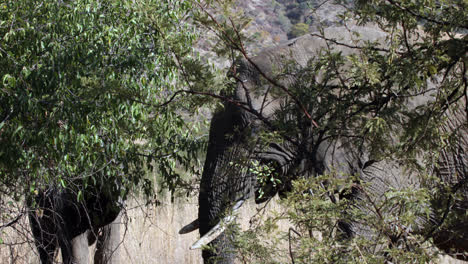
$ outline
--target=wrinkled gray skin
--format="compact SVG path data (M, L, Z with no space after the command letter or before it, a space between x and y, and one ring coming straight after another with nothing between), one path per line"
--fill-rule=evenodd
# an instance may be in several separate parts
M362 181L367 183L372 191L372 199L378 199L391 187L398 189L420 186L418 180L413 177L403 173L402 169L388 161L373 162L365 152L360 152L352 148L348 142L320 140L312 134L314 130L310 129L309 134L302 137L312 139L297 146L289 144L272 144L266 149L257 149L251 137L266 124L252 113L235 104L227 103L224 109L214 114L211 124L208 149L201 182L199 200L199 229L201 237L218 223L223 214L237 201L251 197L256 191L256 178L240 170L232 164L242 159L255 159L261 162L273 164L280 170L282 186L267 191L267 197L277 193L281 194L289 189L289 183L297 174L301 177L309 177L327 172L334 168L346 175L360 175ZM265 120L272 120L275 112L288 102L286 98L279 98L271 93L270 85L259 82L259 73L249 62L243 61L235 68L238 84L232 96L233 100L244 103L244 107L257 113ZM326 43L322 39L307 35L273 48L265 50L251 60L267 75L273 77L275 72L281 71L281 65L290 60L303 67ZM441 177L455 185L467 177L466 171L468 163L466 157L467 143L466 114L455 113L452 129L459 129L461 125L459 149L452 151L446 151L443 156L447 160L441 160L440 170L435 172ZM468 251L468 223L466 222L455 223L447 229L432 232L437 246L448 252L450 247L460 253ZM209 245L216 251L203 250L204 263L234 263L235 253L227 235L223 233ZM339 223L344 236L362 235L368 236L367 228L351 223ZM339 38L341 43L356 44L349 41L350 34L342 28L330 28L325 31L327 38ZM376 40L383 38L384 34L372 28L356 28L362 39ZM414 230L423 233L439 222L442 216L438 215L428 222L422 221L421 230ZM293 79L284 78L279 81L286 87L294 83ZM344 55L354 52L350 49L341 46L335 48L341 50ZM361 200L359 192L353 192L351 199ZM434 201L434 206L444 207L445 201ZM468 201L466 187L463 187L465 202ZM468 205L460 205L461 213ZM366 210L366 204L362 204L361 209ZM416 105L422 102L412 102ZM302 153L309 153L306 157Z
M31 228L40 259L42 264L53 264L56 255L57 247L60 247L64 264L85 264L89 263L89 246L93 244L97 241L95 257L94 263L104 264L105 263L118 263L118 252L116 251L120 242L120 211L121 205L98 191L99 195L90 195L86 197L84 202L78 202L77 195L68 190L59 190L55 188L51 188L37 195L35 200L34 207L29 213L29 217Z

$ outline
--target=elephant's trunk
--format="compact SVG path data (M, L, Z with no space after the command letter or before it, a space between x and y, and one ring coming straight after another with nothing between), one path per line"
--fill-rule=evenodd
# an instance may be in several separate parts
M210 132L209 144L200 187L199 204L199 227L200 235L203 236L216 226L227 212L234 204L237 201L247 198L250 194L252 183L245 170L241 169L238 163L248 160L246 149L242 139L243 127L245 127L242 116L236 108L227 106L225 111L219 112L213 117ZM219 236L210 243L210 250L203 250L203 256L205 263L233 263L235 256L232 237L228 236L224 231Z

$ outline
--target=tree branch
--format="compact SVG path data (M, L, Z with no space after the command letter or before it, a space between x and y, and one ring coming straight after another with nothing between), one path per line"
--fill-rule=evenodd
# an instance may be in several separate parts
M439 25L448 26L454 26L452 23L440 21L424 16L413 11L405 7L404 7L392 0L387 0L389 3L402 11L403 11L417 18L425 20L429 22L434 23ZM462 24L458 25L455 25L467 29L468 29L468 25L466 24Z
M232 27L235 32L238 39L238 42L232 39L223 29L219 23L205 8L198 4L204 13L205 12L221 31L226 40L228 40L230 45L235 49L239 51L243 56L257 71L261 76L271 84L279 88L285 92L296 104L317 129L318 127L317 123L313 120L311 116L307 110L297 97L293 95L289 89L283 85L277 82L268 76L261 70L257 64L253 62L253 61L247 53L245 49L241 40L240 32L238 30L234 25L232 20L230 20Z
M20 213L16 218L9 222L5 224L1 225L0 226L0 230L5 228L8 227L9 227L15 224L23 217L24 213Z

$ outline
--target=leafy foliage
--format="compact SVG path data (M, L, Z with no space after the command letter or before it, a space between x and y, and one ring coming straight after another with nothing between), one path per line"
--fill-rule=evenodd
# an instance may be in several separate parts
M287 198L281 201L284 208L272 215L262 218L260 224L240 235L237 239L240 250L241 259L246 263L382 263L389 258L406 263L420 262L425 263L433 258L435 252L428 250L430 246L428 242L413 248L411 252L396 242L386 249L375 245L385 245L388 241L388 231L397 238L407 234L406 240L415 243L423 238L416 235L408 235L404 229L400 229L412 215L414 208L406 208L402 210L393 210L392 214L380 219L375 217L376 211L364 213L351 199L341 199L335 194L335 200L329 199L337 189L350 190L354 185L352 177L342 180L332 180L330 185L323 185L324 181L331 182L334 175L323 175L316 178L298 180L294 184L294 189ZM382 211L401 203L401 197L405 197L409 205L421 208L428 200L427 194L410 190L388 193L390 200L375 206ZM343 239L343 226L350 222L369 225L380 231L371 237L356 236L349 239ZM280 223L285 220L291 221L291 227L286 231L280 227ZM382 251L386 254L376 254ZM346 195L346 191L341 194Z
M24 195L34 195L45 186L53 185L65 187L80 192L90 186L98 186L122 198L134 187L143 187L144 192L149 195L154 190L150 179L146 178L146 171L156 165L168 189L174 189L181 182L180 173L175 171L176 165L190 167L195 162L201 142L193 139L196 127L188 123L178 112L184 103L176 100L170 104L163 104L181 83L177 76L179 66L173 58L189 54L195 35L192 29L184 23L192 4L187 1L154 1L150 0L132 1L45 1L24 0L20 1L3 1L0 5L0 140L0 192L2 196L20 199Z

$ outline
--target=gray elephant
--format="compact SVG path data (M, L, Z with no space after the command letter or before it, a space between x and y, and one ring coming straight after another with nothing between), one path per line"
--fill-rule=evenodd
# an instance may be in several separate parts
M117 198L113 197L99 188L88 188L82 199L78 199L78 194L70 189L51 187L35 197L34 202L30 202L29 219L33 236L38 250L41 263L46 264L54 263L57 247L61 248L63 263L70 264L85 264L89 262L89 251L88 247L97 241L94 263L118 263L118 254L117 249L120 242L120 213L122 205Z
M180 231L184 233L199 227L201 238L193 247L198 248L210 242L210 250L203 250L204 263L233 263L235 256L231 239L223 230L223 226L233 218L222 215L231 209L238 210L244 200L254 196L258 202L278 192L281 196L290 189L291 180L301 177L311 177L334 170L343 175L360 175L360 180L369 184L375 198L381 197L390 187L398 188L417 187L421 184L417 178L408 175L393 161L374 161L366 149L359 149L347 138L332 137L321 130L314 127L313 120L303 118L305 114L298 102L291 102L291 97L285 96L300 77L299 73L325 46L341 52L344 56L355 53L353 47L365 41L383 39L385 34L373 28L353 27L361 35L355 38L346 28L330 28L325 31L325 36L329 39L335 39L346 45L337 45L335 41L326 41L319 36L307 35L290 41L282 45L265 50L249 60L243 60L234 68L237 84L228 103L212 117L207 154L200 186L198 219ZM451 131L459 130L458 139L455 149L444 150L436 174L445 181L450 182L462 197L455 206L460 212L460 221L447 226L442 230L438 228L438 223L443 220L443 216L433 213L432 219L421 219L421 229L413 232L429 233L434 239L436 245L460 259L465 259L468 251L468 222L462 212L466 211L468 199L466 183L468 134L466 115L461 112L452 114L452 126L445 128ZM254 160L267 165L275 169L281 179L281 184L268 186L262 190L264 196L260 197L256 176L245 169ZM299 127L283 136L281 143L270 143L263 145L259 139L263 130L274 130L278 123L298 119L309 121L297 122ZM344 236L366 235L366 228L354 223L339 223ZM299 117L292 115L281 115L282 111L292 105L300 109ZM434 213L447 204L446 198L441 198L432 204ZM428 94L408 103L415 107L430 100ZM362 193L352 190L350 199L361 200ZM317 80L325 81L327 76L318 74ZM333 86L332 80L327 84Z

